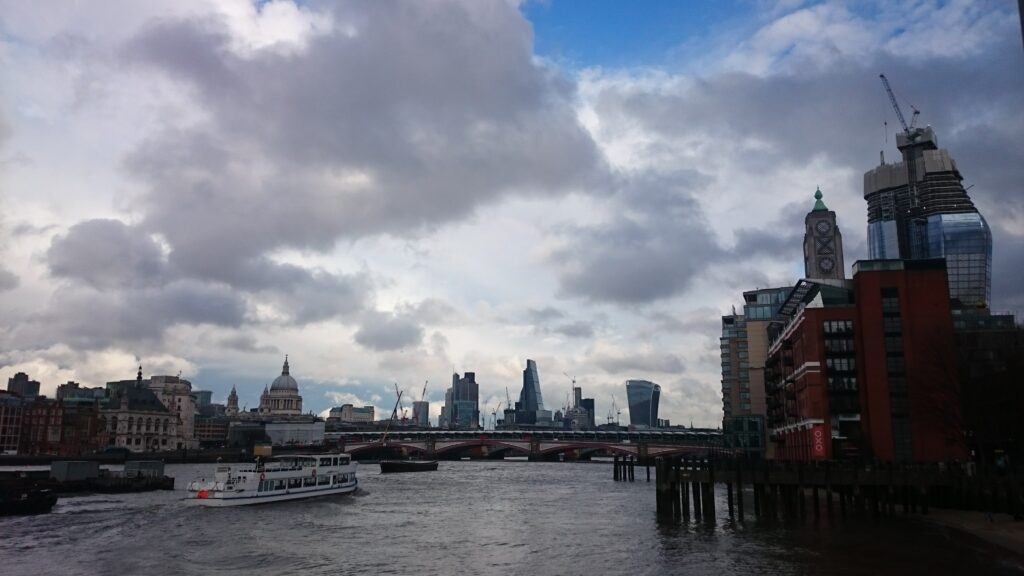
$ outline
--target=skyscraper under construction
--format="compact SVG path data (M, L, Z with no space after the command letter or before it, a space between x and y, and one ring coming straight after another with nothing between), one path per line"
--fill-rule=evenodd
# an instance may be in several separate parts
M905 130L897 135L897 146L902 154L902 162L884 163L864 174L864 196L868 206L868 238L870 259L914 259L945 258L948 272L950 298L954 310L988 310L991 296L992 239L989 226L972 202L962 184L962 176L949 152L938 148L936 136L931 127L917 128L907 126L893 101Z

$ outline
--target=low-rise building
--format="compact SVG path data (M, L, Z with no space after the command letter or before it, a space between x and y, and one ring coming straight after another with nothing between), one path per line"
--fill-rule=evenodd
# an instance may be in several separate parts
M23 406L22 427L19 454L59 454L63 421L63 405L56 400L43 397L38 397L31 400L26 399Z
M345 404L341 406L333 408L329 411L328 421L346 424L372 424L375 420L375 410L373 406L356 407L351 404Z
M195 437L194 426L195 417L198 412L196 398L192 393L192 387L191 382L178 376L160 375L155 375L145 382L149 389L153 391L171 414L175 415L177 419L177 437L173 444L189 449L198 448L198 441Z
M231 421L228 417L222 415L209 417L201 416L196 416L194 428L197 442L202 446L218 446L223 444L227 441L229 429Z
M174 450L185 448L185 443L181 440L178 430L178 415L170 412L153 391L146 386L142 378L142 370L140 366L136 381L121 381L107 383L108 401L102 412L104 420L108 446L126 448L135 452Z
M23 400L20 396L4 391L0 391L0 454L15 454L19 452L22 427Z

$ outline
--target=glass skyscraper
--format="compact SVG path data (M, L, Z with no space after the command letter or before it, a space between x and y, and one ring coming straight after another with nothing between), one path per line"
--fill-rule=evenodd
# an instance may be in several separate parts
M626 380L627 398L629 406L630 420L631 426L643 426L652 427L657 425L658 419L658 407L660 396L660 386L651 382L643 380Z
M961 183L962 177L949 152L938 148L934 131L927 126L897 135L897 145L903 156L903 161L895 164L883 164L864 174L864 196L868 206L868 238L870 259L913 259L946 258L951 302L954 309L986 309L990 306L991 294L992 238L988 224L973 204Z
M523 371L523 387L520 394L519 400L516 404L516 423L521 424L550 424L551 418L551 412L544 409L537 366L535 361L528 359L526 367Z

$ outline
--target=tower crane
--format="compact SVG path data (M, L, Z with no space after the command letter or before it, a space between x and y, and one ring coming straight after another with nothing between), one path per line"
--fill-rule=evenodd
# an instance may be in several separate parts
M503 402L499 401L496 407L491 411L492 419L492 430L496 429L496 415L500 409L502 403Z
M607 416L608 424L610 425L614 422L618 427L619 423L619 417L621 412L618 408L614 397L613 395L612 401L612 405L609 411Z
M564 375L571 380L572 390L571 388L570 394L571 402L567 397L566 407L566 411L571 408L575 408L575 395L576 381L575 377L570 375L563 371Z
M911 103L910 106L913 111L911 123L908 125L904 117L886 76L880 73L880 78L884 88L890 100L892 106L899 120L909 143L914 142L921 133L921 130L915 128L917 118L920 113ZM908 187L911 206L916 209L919 204L917 186L917 173L916 175L917 161L905 155L905 162L908 180ZM900 242L902 246L903 241L901 238Z
M910 136L915 127L916 122L920 112L916 107L908 103L913 111L911 122L907 124L886 76L883 74L879 74L884 88L890 100L892 106L898 118L905 133Z

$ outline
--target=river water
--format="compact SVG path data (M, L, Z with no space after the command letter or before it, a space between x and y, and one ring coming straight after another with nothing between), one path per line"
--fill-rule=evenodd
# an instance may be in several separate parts
M1024 574L1021 564L967 543L957 534L911 519L808 521L799 524L735 523L727 519L724 491L719 491L718 520L712 525L660 526L655 519L654 482L626 482L613 482L611 466L599 463L534 463L519 461L441 462L438 472L380 475L376 464L360 466L360 489L356 494L308 501L222 509L208 509L184 506L182 487L193 477L211 475L213 465L169 465L166 473L175 477L178 490L124 495L98 495L61 499L51 514L0 519L0 575L68 574L150 575L289 574L502 574L529 575L798 574L803 575Z

